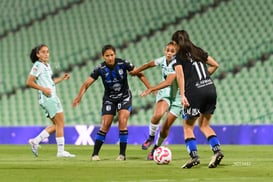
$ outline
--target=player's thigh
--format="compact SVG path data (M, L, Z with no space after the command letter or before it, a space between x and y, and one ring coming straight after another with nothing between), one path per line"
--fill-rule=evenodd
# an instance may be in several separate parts
M162 129L165 130L167 130L168 131L176 119L178 117L173 114L174 113L168 112L167 116L162 125Z
M51 118L51 119L53 123L59 127L64 128L64 113L62 112L58 112L58 114L57 112L53 118Z
M170 104L170 103L169 99L165 98L160 98L162 99L158 100L155 106L154 115L156 115L163 116L165 112L167 112L169 108Z

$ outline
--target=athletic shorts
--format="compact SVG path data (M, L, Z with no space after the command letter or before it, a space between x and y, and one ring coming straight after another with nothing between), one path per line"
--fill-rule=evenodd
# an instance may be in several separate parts
M163 88L165 89L160 89L157 94L156 97L156 102L160 101L161 100L165 100L168 104L170 107L170 89L168 88Z
M185 94L189 102L190 106L190 107L184 109L183 114L183 118L185 119L189 119L195 117L197 117L201 114L199 113L206 114L213 114L216 108L217 97L216 90L214 86L211 86L207 87L202 88L204 89L199 89Z
M169 97L169 93L165 92L163 88L162 90L159 91L156 98L156 102L161 101L159 100L163 100L167 102L169 106L169 112L173 114L174 116L179 117L182 113L182 109L181 98L179 94L176 95L176 97L172 98Z
M60 100L57 96L53 97L47 97L43 96L43 101L44 102L40 103L40 105L43 109L45 112L46 117L53 118L56 114L57 113L63 112L63 110L62 105Z
M171 103L169 108L169 112L173 114L173 115L177 117L181 116L182 112L182 108L183 108L181 103L181 99L180 95L172 99L170 99L170 103Z
M112 115L116 115L116 111L117 112L124 109L129 111L130 113L132 110L132 97L131 92L129 92L129 96L120 100L114 101L111 99L107 99L107 97L104 97L102 105L102 111L101 115L105 115L108 114Z

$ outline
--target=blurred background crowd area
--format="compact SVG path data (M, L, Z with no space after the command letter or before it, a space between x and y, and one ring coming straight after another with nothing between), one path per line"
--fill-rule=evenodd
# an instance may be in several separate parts
M235 125L246 124L271 124L273 120L273 31L273 0L136 0L39 0L1 0L0 6L0 126L13 126L44 125L48 122L38 104L37 97L37 91L26 87L26 80L32 66L29 56L30 50L37 45L42 43L48 45L50 50L50 63L56 76L68 71L71 76L70 80L57 85L57 91L64 108L66 125L76 125L80 124L97 125L101 123L101 118L100 114L103 91L103 86L100 80L90 87L84 97L80 106L72 109L71 104L78 92L81 85L99 63L103 61L101 57L101 49L104 44L113 44L117 49L117 57L129 60L137 67L149 61L162 56L165 45L170 41L173 32L180 29L184 29L188 31L193 42L204 49L219 62L220 67L212 77L216 85L218 94L218 105L211 123L216 125L227 124ZM150 95L143 98L138 96L146 88L136 77L129 77L129 82L133 95L133 111L128 125L147 125L154 111L155 95ZM157 67L143 72L153 86L161 81L161 68ZM174 124L181 125L180 118Z

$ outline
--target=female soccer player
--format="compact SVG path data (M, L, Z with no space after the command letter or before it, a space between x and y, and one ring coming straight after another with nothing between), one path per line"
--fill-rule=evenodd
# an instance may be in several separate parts
M69 74L65 74L61 77L52 79L53 73L50 66L48 62L50 54L49 53L49 47L43 44L32 49L30 54L30 58L33 64L34 64L31 70L26 83L28 86L37 90L38 90L38 95L39 103L45 112L47 117L51 119L53 125L49 126L43 130L40 134L33 139L28 140L33 153L37 158L38 154L39 143L45 139L48 138L51 133L56 132L57 153L57 157L75 157L75 155L68 152L64 150L65 143L64 134L64 118L63 109L60 101L56 93L55 85L61 81L69 79Z
M181 101L184 108L183 113L183 127L185 144L191 158L181 168L190 168L201 163L197 151L197 145L194 133L193 133L195 122L199 116L199 127L202 133L204 134L208 141L214 154L208 166L210 168L214 168L218 166L224 156L220 148L220 143L214 131L210 126L210 120L216 107L216 101L217 95L215 86L210 76L212 74L216 71L219 66L217 62L202 49L194 45L191 41L188 34L185 30L178 30L172 36L172 40L177 44L177 53L172 63L176 73L176 80L177 80L181 97ZM145 95L169 85L164 82L147 90L140 95Z
M221 161L224 156L220 148L220 143L214 131L210 126L210 121L216 107L216 103L217 95L215 86L210 76L214 73L219 66L218 63L201 48L193 44L188 34L185 30L178 30L172 35L172 39L177 45L177 51L176 58L174 61L174 68L176 72L178 85L179 85L182 104L184 107L183 119L184 137L185 143L191 159L184 164L181 168L190 168L200 163L200 161L197 152L197 145L194 133L193 131L196 119L199 117L199 127L200 129L207 139L214 154L208 166L210 168L215 168Z
M116 112L118 113L118 124L119 130L120 148L119 155L116 160L126 160L126 151L128 135L127 122L129 117L132 110L132 96L131 92L129 88L127 77L127 71L129 72L135 69L133 64L125 60L116 57L116 52L115 48L111 45L105 45L102 49L102 56L104 61L96 67L90 75L82 85L78 94L72 103L72 107L77 106L81 101L82 97L86 91L98 78L100 76L104 85L105 90L104 93L102 105L102 124L96 136L95 143L92 155L91 160L97 161L100 160L99 156L99 152L101 147L105 140L108 131L111 125ZM147 87L149 87L149 83L142 73L138 73L137 75L145 85Z
M156 143L151 151L148 155L147 160L153 160L153 154L156 148L158 148L164 141L167 136L168 136L170 128L178 116L181 115L182 111L181 97L178 90L178 85L176 81L174 81L176 77L176 73L173 69L173 62L171 62L167 67L165 73L165 78L162 82L157 85L153 87L151 87L142 93L141 92L141 96L144 96L163 88L169 88L167 94L168 92L168 97L166 97L170 103L169 110L160 130L159 136L157 139Z
M147 140L142 144L142 148L143 150L147 150L148 149L150 145L152 145L154 141L155 135L159 127L159 123L161 119L171 106L172 103L170 95L170 87L167 87L158 91L156 98L156 103L154 113L152 117L151 118L149 126L149 136ZM161 68L162 72L162 80L165 80L168 74L171 73L175 73L173 69L171 69L173 68L168 66L176 52L176 48L174 43L173 42L169 42L166 46L164 50L165 55L161 57L144 64L130 73L132 75L138 74L140 72L153 67L158 66ZM148 159L152 159L150 155L150 158L148 155Z

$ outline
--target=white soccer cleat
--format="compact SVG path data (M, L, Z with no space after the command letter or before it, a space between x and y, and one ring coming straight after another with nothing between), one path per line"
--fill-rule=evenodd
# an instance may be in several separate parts
M57 157L62 158L73 158L77 156L74 154L72 154L66 151L64 151L60 153L57 153Z
M40 147L38 143L37 145L34 141L34 139L29 139L29 141L28 141L31 147L32 152L37 158L38 156L38 148Z
M115 159L118 161L122 161L126 160L126 157L124 155L120 155Z
M91 157L91 160L94 161L100 161L100 159L98 155L95 155Z
M224 156L224 154L220 151L219 151L215 153L212 157L210 162L208 166L210 168L216 168L220 163Z

